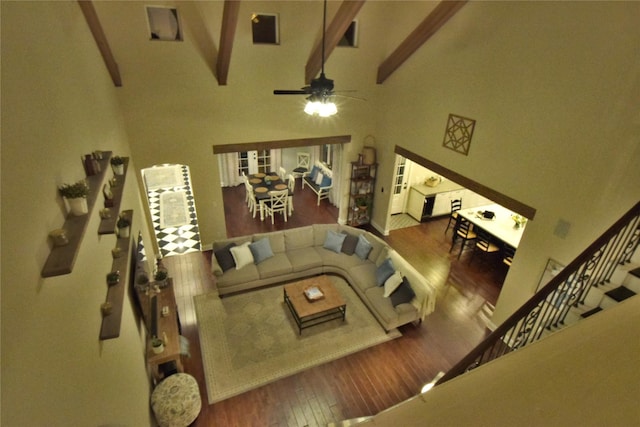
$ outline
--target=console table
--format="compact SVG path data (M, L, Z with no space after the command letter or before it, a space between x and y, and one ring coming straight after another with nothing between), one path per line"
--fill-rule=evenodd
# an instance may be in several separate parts
M148 330L147 343L146 358L156 379L160 379L159 365L168 362L174 361L178 372L183 372L181 360L181 351L178 313L173 284L173 280L169 277L169 285L156 293L153 289L155 283L151 282L151 289L148 294L138 290L137 292L143 315ZM164 341L164 351L158 354L154 353L151 343L151 333L150 329L155 316L157 336ZM156 310L152 313L151 302L153 295L156 295ZM167 306L169 311L166 316L162 316L162 308Z

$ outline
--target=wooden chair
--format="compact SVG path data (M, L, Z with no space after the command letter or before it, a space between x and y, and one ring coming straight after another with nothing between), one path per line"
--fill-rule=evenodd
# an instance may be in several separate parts
M473 224L461 216L458 215L454 229L454 233L452 239L452 244L449 252L451 253L458 240L461 240L460 251L458 255L458 260L466 245L473 244L477 236L477 235L473 229Z
M296 152L297 160L297 166L293 169L292 173L295 178L301 178L310 171L310 154L306 152Z
M513 257L515 256L515 252L516 250L513 246L506 244L505 244L503 248L503 263L510 267L513 261Z
M279 212L283 215L285 223L287 222L288 206L288 201L289 191L287 188L286 190L276 191L271 191L269 194L271 198L262 202L265 214L271 216L272 226L274 223L274 217L275 213Z
M289 191L291 193L288 198L289 203L288 204L289 210L288 215L291 216L294 209L293 208L293 195L295 187L295 179L293 175L294 174L289 174L288 177L288 183L287 181Z
M472 255L469 261L470 265L476 252L481 252L485 254L496 253L500 251L500 247L493 243L491 235L484 230L480 228L476 228L476 233L477 237Z
M249 209L252 214L253 218L255 218L258 211L260 212L260 216L262 221L264 218L264 214L262 211L262 206L256 199L255 194L251 185L249 185L247 189L247 193L249 201L249 206L248 204Z
M279 171L278 174L281 181L286 181L286 172L285 168L281 167L279 167Z
M458 212L461 208L462 204L462 200L460 199L454 199L456 200L451 200L451 211L447 227L445 230L445 234L446 234L451 225L455 223L458 217Z

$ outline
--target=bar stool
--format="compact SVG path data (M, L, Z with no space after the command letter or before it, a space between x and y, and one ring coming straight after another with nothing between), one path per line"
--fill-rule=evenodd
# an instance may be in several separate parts
M458 217L458 211L461 209L462 203L461 199L454 199L456 200L451 200L451 211L448 224L446 229L445 230L445 235L448 230L454 222L454 225Z

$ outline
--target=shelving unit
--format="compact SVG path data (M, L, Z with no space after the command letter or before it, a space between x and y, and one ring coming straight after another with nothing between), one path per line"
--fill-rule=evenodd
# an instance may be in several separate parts
M53 247L46 262L41 272L41 277L52 277L71 273L78 253L79 248L96 201L101 193L104 177L109 166L109 160L111 156L111 151L103 152L103 158L98 161L101 171L94 175L85 177L89 187L89 193L87 197L88 214L79 216L68 214L62 227L66 232L68 240L68 245Z
M125 183L129 161L129 157L123 157L124 165L124 173L121 175L114 175L115 185L110 188L113 195L113 206L108 208L111 210L111 218L102 218L98 230L98 234L102 235L105 234L114 234L119 211Z
M119 283L108 287L107 296L105 301L111 303L112 309L110 314L103 316L99 339L103 340L117 338L120 332L124 294L130 280L130 271L132 246L130 233L130 237L122 238L118 237L116 243L116 247L120 249L120 256L113 259L112 267L111 271L120 271L120 279ZM120 214L132 223L133 210L126 210L120 213Z
M356 227L370 223L373 206L375 184L375 180L377 169L377 164L361 164L358 162L351 162L350 192L347 222L348 225Z

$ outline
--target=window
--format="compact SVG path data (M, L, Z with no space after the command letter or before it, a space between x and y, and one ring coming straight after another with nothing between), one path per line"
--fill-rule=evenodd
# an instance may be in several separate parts
M182 40L182 35L179 20L178 12L176 8L153 6L146 6L150 37L151 40L178 41Z
M321 160L330 170L332 167L333 147L332 145L324 144L323 146L322 144L321 155Z
M253 41L254 44L279 44L278 18L278 14L253 13L251 16L251 22Z
M357 21L352 21L351 23L338 43L338 46L357 47Z

